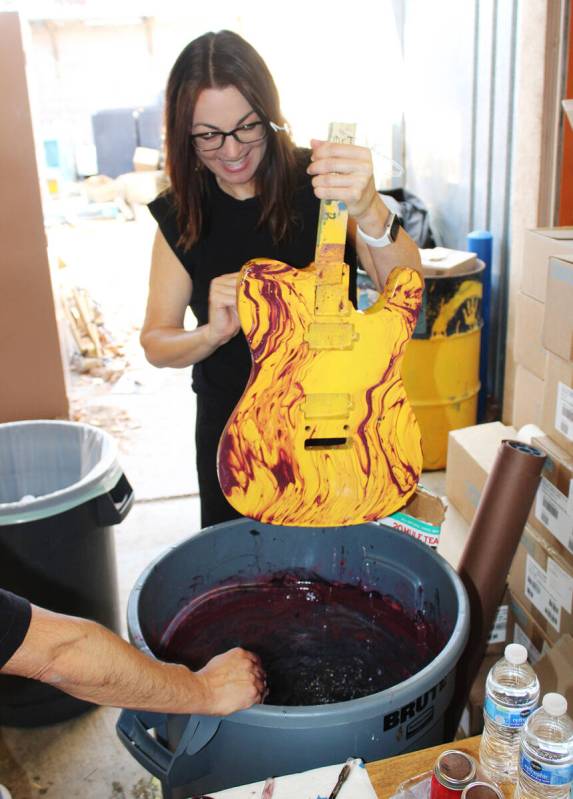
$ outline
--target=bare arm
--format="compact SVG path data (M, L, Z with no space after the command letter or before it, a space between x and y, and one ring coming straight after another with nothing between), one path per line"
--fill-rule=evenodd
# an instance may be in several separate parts
M204 359L238 332L239 324L236 306L236 288L238 275L234 273L222 276L212 280L209 301L209 323L192 330L184 330L184 316L192 294L192 281L159 229L154 240L146 315L140 338L148 361L157 367L185 368Z
M407 266L422 272L418 247L401 227L396 242L382 248L369 247L355 231L358 224L364 233L376 239L383 235L389 212L381 197L376 191L374 183L371 154L367 148L349 145L313 140L313 159L307 171L313 176L312 182L316 196L321 199L337 199L346 202L350 216L349 235L354 241L361 262L376 286L380 291L394 266Z
M33 606L31 623L23 643L3 668L2 672L40 680L81 699L99 704L169 713L197 713L211 715L226 715L261 701L265 691L265 678L259 658L253 654L237 648L214 658L200 671L194 673L182 665L163 663L145 655L113 633L95 622L55 613Z
M383 248L370 247L358 234L356 228L358 224L364 233L375 238L381 237L384 232L386 220L390 212L378 194L379 203L375 202L371 209L373 219L372 223L358 221L356 217L349 223L349 235L353 239L360 262L379 291L383 288L389 274L396 266L406 266L422 273L420 256L418 248L402 227L400 227L396 241ZM375 217L379 218L377 222L373 221Z

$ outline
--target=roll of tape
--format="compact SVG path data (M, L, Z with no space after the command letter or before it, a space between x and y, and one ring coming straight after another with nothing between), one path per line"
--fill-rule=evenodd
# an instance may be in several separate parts
M520 428L517 434L516 438L520 441L527 444L531 444L533 438L543 437L546 435L537 425L533 424L526 424Z

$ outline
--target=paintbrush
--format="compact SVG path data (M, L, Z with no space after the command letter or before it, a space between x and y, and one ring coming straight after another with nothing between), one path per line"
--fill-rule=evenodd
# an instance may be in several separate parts
M342 787L348 778L351 772L354 762L354 758L349 758L339 774L336 784L328 798L329 799L336 799Z

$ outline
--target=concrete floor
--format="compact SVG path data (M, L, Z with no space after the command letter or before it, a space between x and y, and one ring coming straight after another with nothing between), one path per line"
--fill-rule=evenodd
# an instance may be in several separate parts
M194 460L194 403L187 370L156 370L145 363L137 346L136 329L142 316L147 277L147 266L152 230L146 218L119 228L117 223L98 222L84 230L56 230L49 242L73 264L66 278L88 287L100 302L109 328L124 325L131 365L119 382L112 387L90 379L74 380L73 395L88 415L100 420L122 419L118 436L120 462L135 491L136 504L115 533L122 619L131 587L142 570L161 552L199 530L199 508ZM119 710L102 707L65 724L27 730L0 727L0 781L10 789L15 799L151 799L160 795L156 781L132 759L120 743L113 729ZM444 526L443 541L448 559L456 564L465 529L454 510L450 510ZM424 474L423 484L437 494L444 495L444 472Z

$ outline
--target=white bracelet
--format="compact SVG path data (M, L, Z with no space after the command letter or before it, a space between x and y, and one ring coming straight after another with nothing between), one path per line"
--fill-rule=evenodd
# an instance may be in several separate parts
M393 243L395 239L392 236L392 231L397 217L393 214L390 214L383 234L380 238L374 238L363 232L359 225L357 225L357 231L362 240L370 246L374 248L382 248Z

